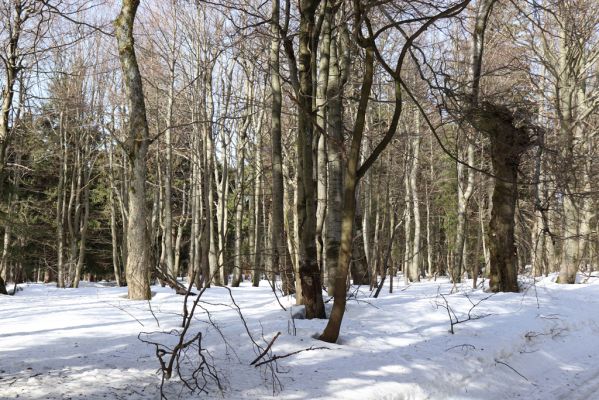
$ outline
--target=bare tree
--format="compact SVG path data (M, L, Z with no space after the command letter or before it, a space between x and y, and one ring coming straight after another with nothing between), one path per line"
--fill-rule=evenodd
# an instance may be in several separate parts
M128 206L127 257L126 271L128 288L128 298L134 300L147 300L151 299L149 269L152 264L146 217L147 213L146 198L146 177L147 173L146 158L150 141L142 81L135 52L133 31L135 18L140 0L123 0L120 13L115 22L115 31L129 112L128 119L128 135L124 145L132 175L128 190L129 199Z

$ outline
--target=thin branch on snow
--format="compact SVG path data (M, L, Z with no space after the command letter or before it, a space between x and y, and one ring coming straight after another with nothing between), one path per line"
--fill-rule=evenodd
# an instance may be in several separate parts
M465 318L459 318L456 314L454 310L451 306L446 296L442 293L438 292L437 297L435 304L437 309L440 307L446 309L450 323L450 328L449 332L454 335L454 326L468 321L476 320L484 318L489 316L493 314L488 314L474 315L472 314L476 307L477 307L484 301L490 298L496 294L494 293L485 297L474 303L468 294L463 294L468 300L470 302L471 306ZM443 299L443 303L438 300L439 296Z
M528 378L519 372L514 368L505 362L502 361L495 358L494 360L495 362L503 365L508 367L509 368L521 377L527 381L530 382Z
M294 352L279 356L280 355L275 355L269 359L266 360L259 363L255 364L255 367L258 367L264 365L268 363L274 362L280 359L285 358L301 353L301 352L317 350L330 350L330 348L328 347L315 347L311 346L311 347L304 349L299 350Z

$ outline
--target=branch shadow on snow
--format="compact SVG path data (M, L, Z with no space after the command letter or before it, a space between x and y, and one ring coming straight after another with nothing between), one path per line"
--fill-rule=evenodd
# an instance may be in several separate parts
M376 300L363 297L349 302L339 344L327 345L327 350L305 352L277 361L277 373L282 387L275 394L284 399L322 398L339 399L448 399L452 398L499 399L520 395L533 399L556 398L569 392L560 387L563 382L586 378L583 360L590 354L599 354L599 344L588 343L574 344L581 339L576 332L587 329L599 335L599 327L585 321L583 311L579 317L566 314L567 307L591 296L584 288L573 293L574 297L566 306L555 301L560 297L551 287L538 288L537 296L531 291L519 294L499 294L480 304L480 311L490 317L457 325L453 336L448 332L449 324L445 310L435 308L436 284L425 283L391 294L385 294ZM72 323L70 327L19 329L3 335L15 345L10 352L0 344L2 355L0 397L18 395L25 399L97 398L158 399L158 364L151 348L136 339L140 331L167 331L179 324L180 296L159 292L152 306L161 325L157 327L151 314L143 311L144 303L129 303L143 327L120 311L104 304L97 304L96 315L111 309L110 317L94 323ZM211 392L210 398L264 398L273 394L267 369L248 366L257 355L240 323L239 317L223 295L224 289L215 288L206 292L203 306L212 311L214 328L203 313L196 315L196 329L205 330L206 344L225 379L225 393ZM324 329L325 320L295 320L295 337L288 331L290 315L279 308L270 291L251 288L242 288L233 291L254 339L265 344L278 332L283 332L273 345L269 357L286 354L313 346L323 346L312 336ZM446 296L458 314L467 312L470 304L461 292ZM175 379L167 387L169 398L187 398ZM488 295L480 291L469 293L475 300ZM60 337L71 329L77 331L68 337ZM73 312L74 307L62 307L63 312ZM589 310L597 305L586 300ZM21 343L16 342L20 333L24 333Z

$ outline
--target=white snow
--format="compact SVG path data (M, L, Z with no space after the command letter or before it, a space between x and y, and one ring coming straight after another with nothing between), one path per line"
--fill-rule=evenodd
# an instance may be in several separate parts
M305 351L276 361L278 383L267 366L255 368L249 365L258 353L249 338L226 288L211 288L202 295L202 306L209 311L220 332L208 323L207 315L201 310L197 310L193 330L203 332L203 343L212 356L224 389L222 393L212 383L208 397L234 399L265 399L273 396L284 399L539 399L599 399L599 280L593 278L577 285L557 285L554 276L537 281L523 280L523 293L494 295L473 308L471 316L487 316L454 325L455 334L449 333L449 319L440 292L444 295L458 319L465 319L472 305L490 294L468 288L468 281L451 294L452 286L446 280L428 281L407 286L396 279L394 293L389 294L386 286L378 299L371 298L367 287L356 288L357 299L349 299L339 344L326 344L313 338L327 323L323 320L291 320L291 313L281 309L266 281L258 289L246 285L231 289L254 339L264 348L277 332L282 333L264 359L308 348L325 346L329 349ZM139 332L167 332L180 326L183 297L157 285L151 289L156 292L151 303L125 300L126 290L98 283L85 283L81 289L58 289L50 285L28 284L14 296L0 296L0 399L159 399L159 365L153 347L138 340ZM168 399L206 398L205 394L190 395L175 377L164 385ZM155 333L148 337L172 343L174 338L170 335ZM282 303L288 307L292 299L282 298Z

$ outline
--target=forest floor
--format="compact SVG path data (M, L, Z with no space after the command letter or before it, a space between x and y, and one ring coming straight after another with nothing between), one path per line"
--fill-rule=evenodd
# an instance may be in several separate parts
M211 288L204 293L191 329L192 333L201 331L205 359L215 367L222 389L210 378L208 384L209 394L190 395L176 377L164 384L164 393L169 399L190 398L261 399L270 398L293 399L554 399L582 400L599 399L599 279L591 278L580 284L567 286L554 284L555 276L535 281L522 278L522 293L489 295L480 289L472 290L468 281L455 289L445 278L404 286L402 279L396 279L394 293L389 293L388 280L378 299L372 298L368 287L353 288L338 344L327 344L312 338L324 328L326 320L297 320L298 309L289 307L292 299L280 298L287 311L281 308L267 282L262 282L260 288L251 288L247 282L237 289ZM103 283L83 283L80 289L58 289L50 285L36 284L22 285L16 296L0 296L0 399L160 399L160 373L155 348L137 339L141 331L143 338L172 344L176 337L167 333L180 327L183 297L159 286L151 287L155 294L151 302L125 300L126 288L111 287ZM249 365L260 353L247 333L264 349L277 332L282 332L262 361L312 347L327 348L305 351L256 367ZM461 323L454 325L455 334L451 334L447 306ZM184 377L191 372L182 357ZM193 362L198 358L189 352L186 359ZM247 324L246 330L239 314L240 310Z

